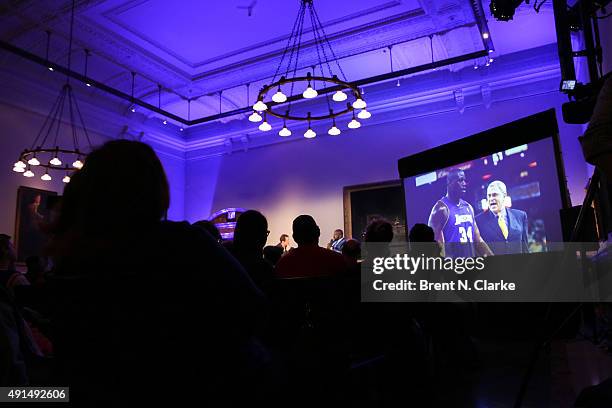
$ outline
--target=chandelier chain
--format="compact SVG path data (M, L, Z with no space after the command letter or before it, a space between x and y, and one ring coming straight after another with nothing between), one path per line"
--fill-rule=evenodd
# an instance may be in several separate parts
M347 78L339 62L338 58L333 49L323 26L319 17L318 13L314 7L313 6L313 11L316 19L321 30L323 34L323 37L328 46L341 74L344 81L348 82Z
M317 55L321 72L321 76L324 77L325 75L323 64L323 61L321 57L321 52L319 49L319 39L320 41L318 30L314 18L313 7L311 2L309 5L311 22ZM329 111L332 111L331 104L329 98L329 94L325 94L325 98ZM329 64L329 62L327 62L330 77L333 77L333 73ZM325 59L327 60L325 49L321 47ZM313 76L315 75L315 71L313 66Z
M295 77L297 72L298 66L299 56L301 48L302 39L303 33L304 21L306 9L303 3L300 9L300 24L298 37L297 42L297 48L295 51L295 61L293 71L293 76ZM294 81L291 85L290 95L293 95L294 87ZM288 106L288 111L291 111L292 102L290 99ZM290 66L287 67L290 69ZM293 52L291 56L293 56ZM288 71L287 74L288 76Z
M84 122L79 106L75 101L74 105L76 109L81 125L81 127L86 138L89 146L93 146L92 145L89 134L86 127L85 126ZM78 149L78 143L77 145L77 151ZM72 93L71 96L72 98Z
M70 88L69 91L70 92L69 97L70 117L71 123L71 130L73 141L73 145L76 151L79 147L78 142L77 131L75 127L74 109L73 108L72 90Z
M299 21L300 16L298 12L298 15L294 21L292 29L285 48L281 57L281 60L277 68L273 77L272 82L275 82L278 75L281 70L281 68L285 59L287 53L290 47L292 38L296 35L295 31ZM291 47L291 50L293 50L293 47Z

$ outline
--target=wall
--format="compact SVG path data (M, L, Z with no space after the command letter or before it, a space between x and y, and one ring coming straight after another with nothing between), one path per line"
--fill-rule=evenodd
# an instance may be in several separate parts
M384 124L365 127L333 137L324 136L309 140L297 137L295 142L288 142L212 158L188 161L186 170L185 213L188 220L193 221L207 216L212 212L225 207L235 206L258 209L267 216L271 233L269 243L275 243L281 233L290 233L292 218L303 213L314 215L323 232L321 242L326 242L334 229L343 227L343 186L397 179L397 159L406 156L554 107L560 111L560 106L566 99L556 91L535 96L494 103L488 110L481 104L474 107L468 107L462 115L453 109L443 113L410 118ZM587 172L577 139L581 131L580 126L565 125L558 116L564 158L572 200L576 204L582 201Z

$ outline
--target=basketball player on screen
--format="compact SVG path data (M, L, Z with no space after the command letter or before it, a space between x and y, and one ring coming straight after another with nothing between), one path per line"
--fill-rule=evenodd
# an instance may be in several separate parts
M427 224L434 230L435 238L443 249L443 256L450 257L473 257L477 254L481 256L494 255L481 236L476 223L473 207L462 198L466 193L467 183L464 171L460 170L450 170L447 176L447 194L437 201L433 207Z

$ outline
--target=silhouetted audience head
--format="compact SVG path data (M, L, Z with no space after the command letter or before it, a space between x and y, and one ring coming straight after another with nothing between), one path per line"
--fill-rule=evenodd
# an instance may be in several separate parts
M263 248L263 253L264 259L265 259L273 265L276 265L278 261L279 261L283 254L283 248L278 246L267 246Z
M221 243L222 239L222 238L221 234L215 224L210 221L206 220L202 220L195 222L193 225L203 229L209 233L214 239Z
M56 228L56 244L70 247L77 242L82 243L83 239L98 242L115 242L119 240L129 240L130 233L142 233L142 228L158 223L165 215L170 203L168 182L160 161L151 147L141 142L124 140L109 141L88 155L82 169L73 174L71 181L65 188L62 203L62 208Z
M0 269L4 270L11 269L16 259L16 255L15 250L11 241L11 237L5 234L0 234Z
M264 215L257 211L253 210L248 210L240 215L236 223L236 227L234 233L234 248L238 250L256 250L261 252L266 243L268 235L269 234L267 221Z
M25 261L27 269L26 277L31 284L41 283L45 270L45 259L41 257L37 256L28 256Z
M421 223L416 223L411 229L409 233L409 242L435 242L435 237L433 229L429 226Z
M309 215L301 215L294 219L292 227L293 231L293 237L298 245L305 245L318 244L320 235L320 230L313 217Z
M355 239L351 239L346 242L342 248L342 254L355 261L361 260L361 243Z
M388 243L392 241L394 235L392 226L390 222L383 218L379 218L374 220L370 222L366 228L365 237L365 242L371 242Z

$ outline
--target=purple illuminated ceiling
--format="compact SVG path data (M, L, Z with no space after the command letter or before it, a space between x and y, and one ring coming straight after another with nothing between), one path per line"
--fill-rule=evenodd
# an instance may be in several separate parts
M175 2L156 0L82 0L77 2L76 46L74 67L83 67L84 47L93 52L89 73L93 78L125 91L129 90L132 70L143 76L136 84L136 95L157 105L157 83L170 90L162 96L163 108L184 117L188 115L184 97L202 96L192 104L192 117L208 116L219 112L218 91L223 90L221 110L232 110L253 103L246 100L245 83L251 83L251 99L257 90L274 72L297 12L299 0L233 0L217 2L195 0ZM394 68L398 70L436 60L473 52L483 48L481 34L475 25L475 17L469 0L315 0L316 7L349 79L354 80L390 72L388 46L393 44ZM70 0L44 1L4 2L0 17L0 38L39 55L44 54L46 28L54 32L50 58L65 64ZM538 15L529 5L518 9L514 22L502 23L487 18L497 57L555 42L551 8L544 6ZM304 67L309 67L316 58L313 49L303 52ZM448 67L452 73L474 64L470 61ZM5 58L0 61L9 67L15 60ZM427 35L433 35L433 43Z

